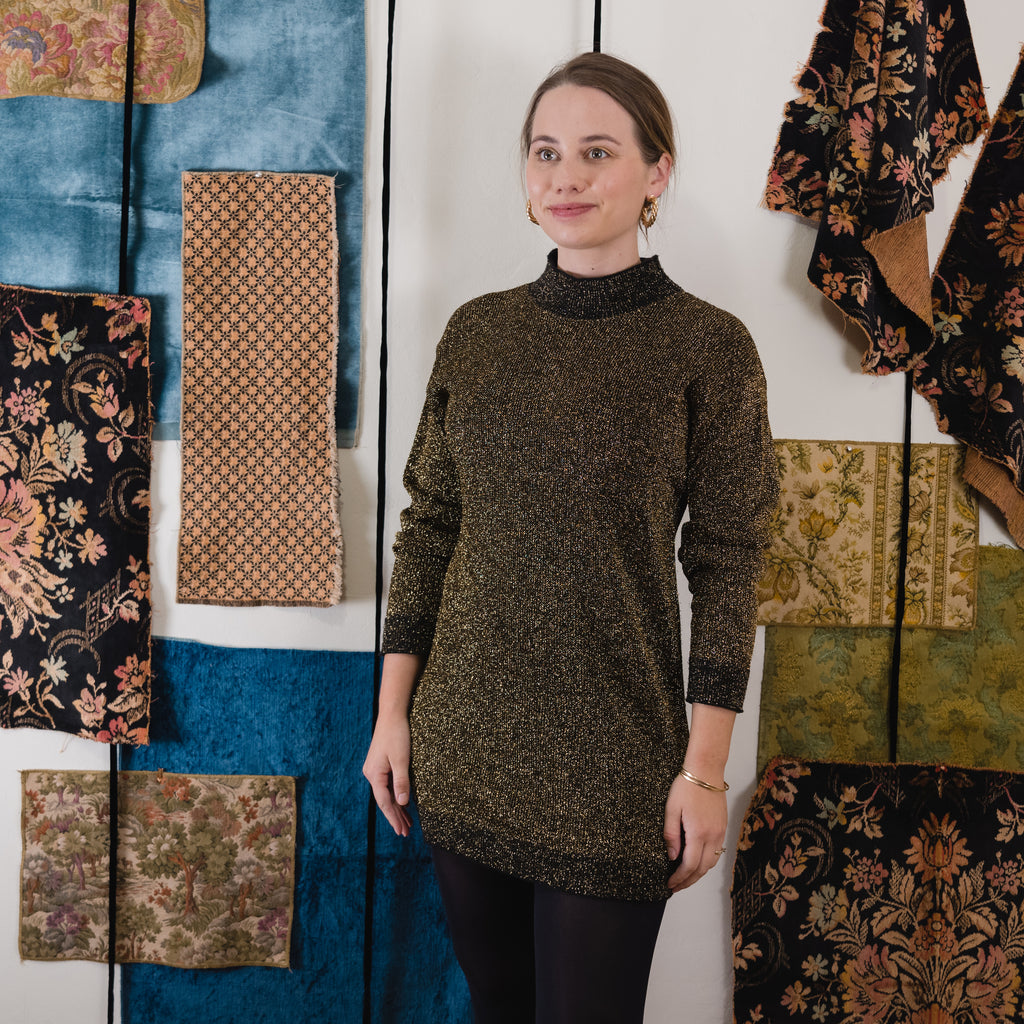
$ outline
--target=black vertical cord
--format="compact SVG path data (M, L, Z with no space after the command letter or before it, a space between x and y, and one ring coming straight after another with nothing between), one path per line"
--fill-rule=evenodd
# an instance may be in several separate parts
M129 291L128 258L128 242L131 187L132 131L134 95L135 29L137 0L129 0L127 16L127 37L123 108L122 187L120 231L118 293L124 295ZM117 859L119 843L118 822L119 796L119 743L112 741L109 747L109 842L108 915L109 920L107 1006L107 1024L113 1024L114 1018L117 930Z
M388 353L388 290L391 156L391 123L394 31L396 0L389 0L383 139L382 228L382 270L381 275L382 297L378 424L377 511L375 555L375 630L372 723L376 723L379 710L379 695L382 664L383 577L386 495L387 387ZM371 1024L372 1015L373 935L377 809L371 793L367 811L365 895L364 902L363 991L363 1023Z
M894 633L890 671L888 717L889 761L896 762L898 751L899 690L902 632L906 593L905 580L908 557L909 516L910 508L911 438L911 419L913 387L913 372L909 369L905 374L905 397L900 528L900 541L896 584Z
M123 111L122 193L119 259L119 293L123 295L128 293L128 237L131 179L132 132L134 88L135 37L135 27L137 0L129 0L125 81Z
M594 24L593 47L593 52L601 52L602 3L602 0L595 0L594 15Z

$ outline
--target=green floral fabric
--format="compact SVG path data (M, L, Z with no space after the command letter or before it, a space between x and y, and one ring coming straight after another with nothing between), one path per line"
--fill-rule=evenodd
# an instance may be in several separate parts
M116 960L182 967L288 966L295 876L296 800L294 779L287 777L182 775L128 771L119 775L119 832ZM23 960L108 960L109 785L107 772L23 771L20 951Z
M0 727L30 727L67 732L103 742L147 743L149 730L151 589L148 556L150 493L149 303L133 296L60 293L0 284Z
M1024 761L1024 624L1024 553L1016 548L980 547L977 628L968 632L913 629L903 631L900 681L899 760L1016 770ZM880 628L848 629L841 628L768 627L759 725L759 763L761 767L777 754L831 760L876 761L888 759L887 705L893 630Z
M1019 1019L1024 945L1024 775L917 765L828 764L779 758L767 766L744 820L732 884L736 1024L1006 1024Z
M801 95L787 105L764 197L766 207L805 216L819 225L808 273L809 281L865 331L869 344L861 365L865 372L881 374L910 367L932 344L929 262L924 217L933 207L933 187L958 151L987 128L987 108L963 0L827 0L811 55L797 83Z
M893 624L899 552L902 477L902 444L779 440L775 442L781 486L781 499L771 524L771 545L758 592L760 624L869 626ZM911 454L910 505L905 621L909 625L966 629L974 626L977 577L978 509L975 497L962 480L963 448L949 445L913 445Z

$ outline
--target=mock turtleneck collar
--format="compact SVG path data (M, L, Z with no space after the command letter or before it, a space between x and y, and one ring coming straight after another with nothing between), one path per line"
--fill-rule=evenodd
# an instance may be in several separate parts
M552 250L548 257L546 269L540 277L528 286L530 296L542 309L572 319L595 319L618 315L635 310L666 297L681 289L664 274L657 257L642 258L639 264L604 277L582 278L574 276L557 267L557 250Z

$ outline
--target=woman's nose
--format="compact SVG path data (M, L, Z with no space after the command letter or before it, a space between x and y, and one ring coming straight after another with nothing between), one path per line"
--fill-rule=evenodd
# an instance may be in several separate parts
M584 177L582 169L576 161L563 160L559 165L555 183L556 187L559 191L579 191L584 185Z

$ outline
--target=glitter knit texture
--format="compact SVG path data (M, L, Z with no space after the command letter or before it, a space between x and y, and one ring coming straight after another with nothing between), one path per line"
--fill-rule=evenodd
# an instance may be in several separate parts
M738 319L685 292L667 278L655 257L608 278L577 279L557 269L553 254L543 275L530 285L480 297L455 312L441 341L404 479L412 502L402 514L384 638L384 651L430 654L411 708L414 793L427 840L512 874L585 895L642 900L667 899L669 864L662 836L665 798L685 754L687 736L674 537L687 507L679 555L693 597L687 700L740 710L749 672L756 609L755 592L777 489L763 374L753 342Z

